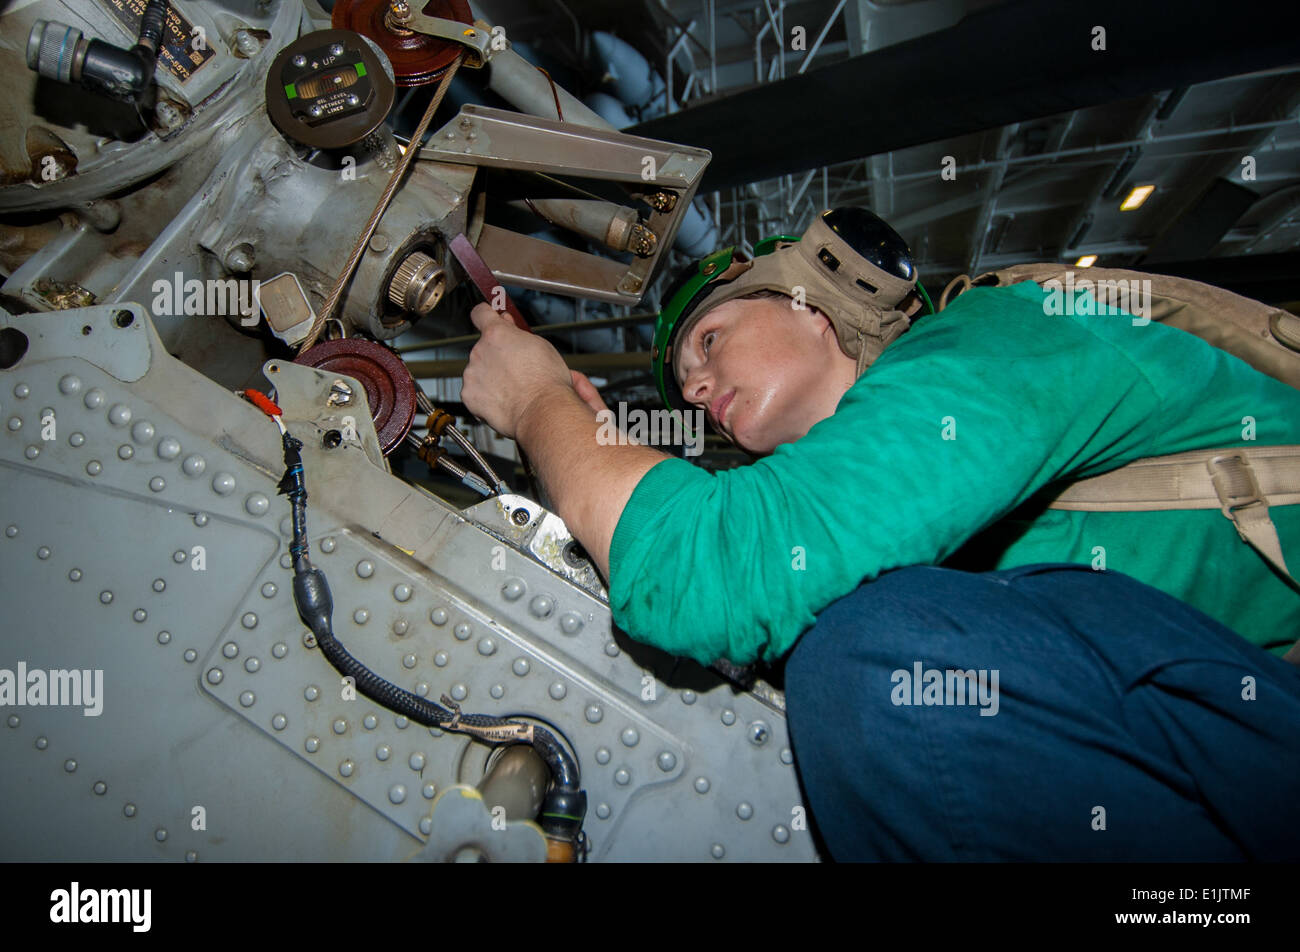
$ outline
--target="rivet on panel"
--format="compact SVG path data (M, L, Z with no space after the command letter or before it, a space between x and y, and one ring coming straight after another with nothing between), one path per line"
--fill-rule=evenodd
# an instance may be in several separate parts
M166 584L164 580L159 577L152 582L151 586L154 592L160 593L165 590Z
M41 736L35 740L35 747L40 750L45 750L48 746L48 738Z
M417 771L423 770L426 762L424 754L418 752L410 755L408 762L411 769Z
M355 570L358 577L363 578L369 578L373 575L375 567L372 561L363 559L357 563Z
M51 549L47 546L41 546L37 551L37 557L41 560L48 560L51 554Z
M489 638L483 638L478 642L477 649L480 654L484 656L489 656L495 653L496 649L496 645L493 639Z
M347 729L347 723L345 719L341 718L336 718L332 724L332 730L337 735L341 735L345 733Z
M498 700L502 698L505 692L504 686L502 684L498 683L492 685L489 690L490 696L494 699Z
M430 691L430 685L426 682L421 681L415 685L413 692L418 696L423 697L427 697Z
M454 635L457 640L465 641L471 637L473 630L471 625L466 622L461 622L454 627Z
M120 427L129 423L132 417L132 412L130 408L123 404L116 404L108 411L108 420L112 425Z
M614 657L618 656L620 654L620 650L617 644L613 641L608 641L604 647L604 650L607 656Z
M393 632L400 637L406 634L409 629L408 622L404 619L399 619L394 622L392 628Z
M239 696L239 703L246 708L250 707L254 704L256 699L254 692L245 689Z
M20 399L26 399L30 394L30 386L24 382L19 382L14 388L13 392L15 396Z
M675 755L669 751L663 751L657 757L657 763L660 769L666 772L671 772L676 766L677 760Z
M249 657L244 664L245 670L250 673L255 673L260 670L261 664L260 660L255 657Z
M88 409L96 409L102 405L105 397L104 392L98 388L93 388L84 395L83 402Z
M219 472L213 478L211 484L213 491L219 495L227 495L234 491L236 484L235 477L231 474L224 472Z
M183 656L185 661L191 663L197 660L197 650L190 648L185 650Z
M97 795L103 795L106 793L107 789L106 783L101 780L94 783L92 787L93 792Z
M190 850L185 853L185 861L188 863L193 863L197 861L198 857L197 851Z
M562 631L567 634L572 635L578 633L583 626L583 621L581 617L573 612L566 612L561 615L559 620Z
M209 518L207 513L200 512L195 514L193 521L196 526L201 528L206 526L208 524Z
M178 564L184 563L188 557L187 553L183 550L178 550L173 553L173 561Z
M223 671L218 667L213 667L208 670L205 676L208 683L214 685L219 684L223 679Z
M243 627L250 630L256 627L258 623L258 616L253 612L246 612L241 617L241 623Z
M598 804L595 811L598 818L603 820L608 819L611 814L611 809L609 804L603 802Z
M39 457L40 453L40 447L36 445L30 445L25 448L24 453L25 457L30 460L33 460Z
M539 618L548 618L555 608L554 599L550 596L542 594L534 597L529 604L529 608L532 614Z
M332 537L324 537L320 543L320 549L324 554L329 554L336 550L336 540Z
M277 659L282 659L287 655L288 649L286 644L282 642L279 642L272 646L272 654Z
M137 809L135 805L131 803L124 804L123 813L126 818L132 818L137 814Z
M201 456L193 453L182 462L182 470L185 475L191 477L197 477L202 474L206 466L205 459Z
M594 703L587 705L585 712L585 716L588 722L595 724L600 722L603 717L603 712L600 706Z
M305 742L305 748L308 753L314 753L318 751L320 744L319 738L315 736L309 736Z
M82 381L75 375L69 374L62 377L58 384L59 389L62 394L70 396L79 392L82 386Z
M293 562L291 555L287 553L282 554L279 560L281 567L285 569L291 569Z
M181 451L181 445L175 438L167 437L160 440L156 447L156 452L160 459L167 460L171 460L177 457Z
M742 801L736 808L736 813L739 819L744 820L749 820L753 815L753 808L750 803Z
M620 785L627 785L630 783L631 777L630 771L626 768L619 768L615 773L614 778L616 783Z
M69 445L77 449L85 444L85 435L79 432L72 432L69 437Z
M147 618L147 612L141 608L137 608L132 615L134 621L138 623L143 623Z
M23 422L21 418L17 416L13 416L8 420L7 425L9 430L15 432L21 429Z
M725 856L725 847L719 843L714 843L711 848L710 853L713 858L717 860L722 860Z
M261 593L264 598L272 598L277 594L278 588L276 584L268 581L261 586Z
M149 488L154 492L160 492L164 490L166 486L165 480L160 476L154 476L149 483Z
M772 831L772 837L777 843L784 844L790 839L790 831L783 825L776 825Z
M443 667L447 665L449 661L449 655L444 651L439 651L434 656L434 662L436 666Z
M624 745L630 748L636 746L639 741L639 732L633 727L627 727L621 734L621 740Z
M788 748L782 748L779 754L779 758L782 764L789 765L793 764L793 757L791 749L787 747Z
M108 590L103 590L98 597L102 604L110 604L113 600L113 593Z
M65 760L64 768L66 772L71 773L75 772L77 768L77 763L75 759L68 758L70 759Z
M530 670L530 664L528 660L524 658L516 658L512 664L512 670L514 674L520 677L526 676Z
M404 730L409 726L409 719L404 715L399 715L394 719L394 723L397 728Z
M129 460L133 458L135 450L130 444L123 444L118 447L117 453L118 457L123 460Z
M304 695L305 699L310 702L313 702L319 698L320 690L318 686L314 685L310 685L305 688Z
M354 622L359 625L364 625L368 620L370 616L368 610L363 608L358 608L353 615Z
M706 794L710 789L711 785L709 780L704 777L697 777L694 782L694 789L701 794Z
M101 462L93 459L86 464L85 470L89 476L97 476L101 474L103 469Z
M501 591L504 598L509 601L516 601L525 593L526 589L525 583L521 579L515 578L510 578L503 585Z
M378 725L378 720L375 714L369 713L364 716L363 721L363 726L368 730L374 730Z
M438 626L445 625L448 620L448 613L445 608L439 607L432 610L429 616L432 623Z
M344 777L350 777L354 774L355 765L352 760L345 760L339 764L338 770L340 775Z
M432 782L423 784L422 794L425 799L431 800L435 797L437 789L436 784Z
M376 748L375 754L377 759L382 762L387 761L391 755L391 748L387 745L381 745Z
M552 683L549 687L548 692L551 698L558 701L563 699L567 693L567 688L563 683L558 681Z
M468 694L468 689L466 685L458 682L451 687L450 694L453 700L460 701L464 700Z
M69 572L68 577L71 581L76 582L80 581L83 576L82 571L78 568L74 568Z
M12 524L6 527L5 533L7 537L12 538L16 537L19 531L18 527Z
M405 668L410 669L414 668L417 662L416 654L407 654L402 658L402 663Z
M398 583L393 589L392 593L395 600L399 602L404 602L410 599L412 592L410 585L403 583Z
M154 426L148 420L139 420L132 427L132 438L138 443L143 445L149 442L153 439L155 432Z
M245 509L250 515L260 516L264 515L269 509L270 503L268 498L265 494L258 492L254 492L247 497L245 501Z
M10 728L16 728L20 726L21 720L18 714L10 714L7 719L7 723Z
M734 711L730 709L726 709L721 712L720 718L723 724L727 726L730 726L736 722L736 715Z
M273 716L271 723L274 730L279 731L284 730L287 725L287 717L282 713L278 713Z
M421 833L426 836L431 835L432 829L432 818L427 816L425 817L421 817L419 821L419 828Z
M158 632L157 639L158 643L164 645L168 644L171 639L171 633L165 630L163 630Z
M595 752L595 758L598 764L603 765L608 764L611 758L611 753L608 748L602 747Z
M228 659L232 659L238 656L239 650L237 643L230 641L223 645L222 650L222 654Z

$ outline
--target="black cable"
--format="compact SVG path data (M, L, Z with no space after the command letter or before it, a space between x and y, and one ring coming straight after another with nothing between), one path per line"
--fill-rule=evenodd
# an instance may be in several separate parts
M541 826L548 835L578 843L586 808L586 794L581 788L576 762L555 736L542 727L488 715L459 713L400 688L370 670L347 651L332 631L332 598L325 575L311 564L306 529L306 490L301 455L302 442L285 431L282 436L286 471L279 485L279 493L288 496L292 509L293 536L289 547L294 571L294 600L301 619L312 632L323 655L340 674L352 678L358 691L369 699L424 726L446 729L470 728L468 733L501 743L530 743L550 769L553 782L542 803ZM515 736L523 732L530 734L530 738Z

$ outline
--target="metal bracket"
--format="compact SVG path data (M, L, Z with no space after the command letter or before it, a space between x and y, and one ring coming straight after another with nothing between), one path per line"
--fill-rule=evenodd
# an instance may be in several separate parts
M491 57L491 31L482 29L478 24L470 26L462 22L426 16L413 10L404 27L415 32L462 45L466 49L467 55L463 65L470 68L482 68Z

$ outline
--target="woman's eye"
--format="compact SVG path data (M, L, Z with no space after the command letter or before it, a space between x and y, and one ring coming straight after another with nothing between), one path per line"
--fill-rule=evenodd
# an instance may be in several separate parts
M707 354L710 346L715 336L715 332L708 332L702 339L702 344L704 352Z

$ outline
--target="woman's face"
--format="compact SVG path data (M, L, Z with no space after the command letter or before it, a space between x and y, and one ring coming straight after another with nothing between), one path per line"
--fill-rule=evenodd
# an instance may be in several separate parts
M841 352L834 329L824 314L813 307L795 308L792 299L734 299L709 310L689 329L686 339L675 344L674 371L686 401L703 409L721 434L753 455L765 455L781 444L797 441L816 423L833 414L843 394L856 379L856 361Z

